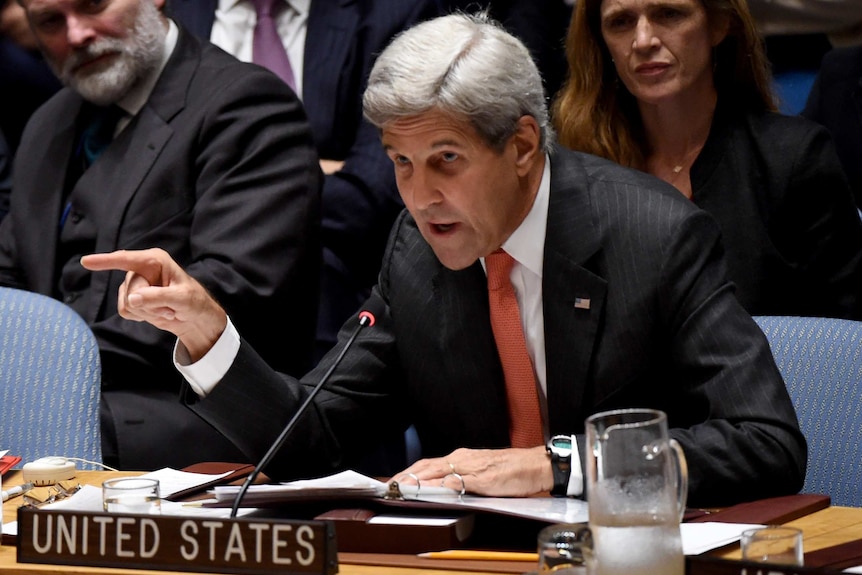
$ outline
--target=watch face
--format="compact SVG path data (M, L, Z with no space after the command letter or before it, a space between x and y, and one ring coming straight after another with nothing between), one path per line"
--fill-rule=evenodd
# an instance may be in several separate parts
M571 436L554 436L550 441L550 447L556 452L561 455L566 456L570 455L572 450Z

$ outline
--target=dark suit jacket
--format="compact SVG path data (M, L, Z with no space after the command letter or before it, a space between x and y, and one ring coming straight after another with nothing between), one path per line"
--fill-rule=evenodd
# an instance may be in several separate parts
M862 319L862 225L829 135L822 127L805 119L768 113L733 116L720 103L707 141L691 170L693 201L715 217L721 229L727 255L729 278L737 285L737 298L752 315L803 315Z
M652 177L591 156L559 150L551 158L551 187L544 260L543 287L550 434L582 433L586 416L607 409L647 405L667 412L673 435L685 449L690 477L690 505L712 505L795 492L802 486L807 448L785 388L764 335L734 297L726 276L718 230L713 218ZM375 326L361 332L304 420L266 473L277 476L322 473L348 464L387 427L415 423L426 456L441 456L458 447L504 448L509 442L504 380L489 321L486 277L479 262L460 272L443 268L406 211L394 225L379 282L370 298L386 305ZM268 368L244 341L234 365L212 392L192 407L236 443L252 459L262 456L313 383L317 383L356 324L348 321L337 346L299 385ZM574 298L590 299L590 309L575 308ZM246 405L249 417L237 417L234 405ZM260 384L253 390L244 384L251 379Z
M376 281L385 244L394 219L403 207L395 182L392 164L383 151L377 130L362 117L361 97L374 60L395 34L415 23L438 14L436 0L312 0L308 17L303 72L303 103L309 117L320 158L345 161L341 172L325 177L323 192L323 231L324 263L318 336L324 351L331 346L342 323L357 310ZM218 0L172 0L168 12L198 36L209 40Z
M825 126L833 137L837 151L847 175L858 207L862 209L862 126L862 46L844 48L836 48L824 56L804 110L803 115Z
M307 122L300 103L276 76L260 68L243 63L181 30L178 44L146 104L71 190L72 212L64 226L91 232L96 252L157 247L165 249L214 295L263 351L265 358L298 375L310 368L320 256L319 215L321 177ZM57 278L58 228L64 204L64 179L76 142L76 119L83 99L65 88L36 112L26 130L16 160L10 213L0 224L0 283L58 297L67 274L87 274L87 286L83 291L61 293L92 327L101 346L105 392L130 389L132 396L121 405L110 405L119 427L121 464L126 467L187 464L206 459L206 445L169 430L173 421L159 421L160 408L144 417L141 397L150 393L168 395L166 403L176 407L180 383L171 359L175 337L148 324L125 320L117 314L117 291L125 275L120 272L87 273L71 261ZM282 341L274 343L265 334L274 325L291 326ZM177 420L189 417L185 410L170 416Z
M0 130L0 222L8 212L9 206L9 199L11 191L11 169L12 155L8 146L3 132Z

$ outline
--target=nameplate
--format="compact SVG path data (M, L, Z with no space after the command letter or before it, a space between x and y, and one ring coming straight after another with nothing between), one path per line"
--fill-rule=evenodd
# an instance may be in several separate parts
M23 507L18 512L17 562L22 563L36 563L192 572L210 572L267 575L277 573L282 575L307 574L330 575L338 572L335 532L330 522L242 518L185 517L28 509Z

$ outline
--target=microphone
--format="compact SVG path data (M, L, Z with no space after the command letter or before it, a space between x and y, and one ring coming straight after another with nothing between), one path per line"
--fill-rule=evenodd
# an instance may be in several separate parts
M237 494L230 513L230 518L236 517L241 501L250 486L282 446L296 425L301 416L306 412L317 394L330 377L363 328L373 326L376 322L375 314L380 315L384 308L383 302L378 299L366 301L366 308L358 314L358 324L336 358L321 379L310 392L305 400L300 406L281 433L242 485Z

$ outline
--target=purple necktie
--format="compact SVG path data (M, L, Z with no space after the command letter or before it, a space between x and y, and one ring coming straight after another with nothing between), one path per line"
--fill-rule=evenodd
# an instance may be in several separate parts
M254 29L252 61L271 70L286 82L292 89L296 89L293 71L283 43L278 33L275 22L272 16L272 10L275 3L284 0L252 0L257 14L257 21Z

